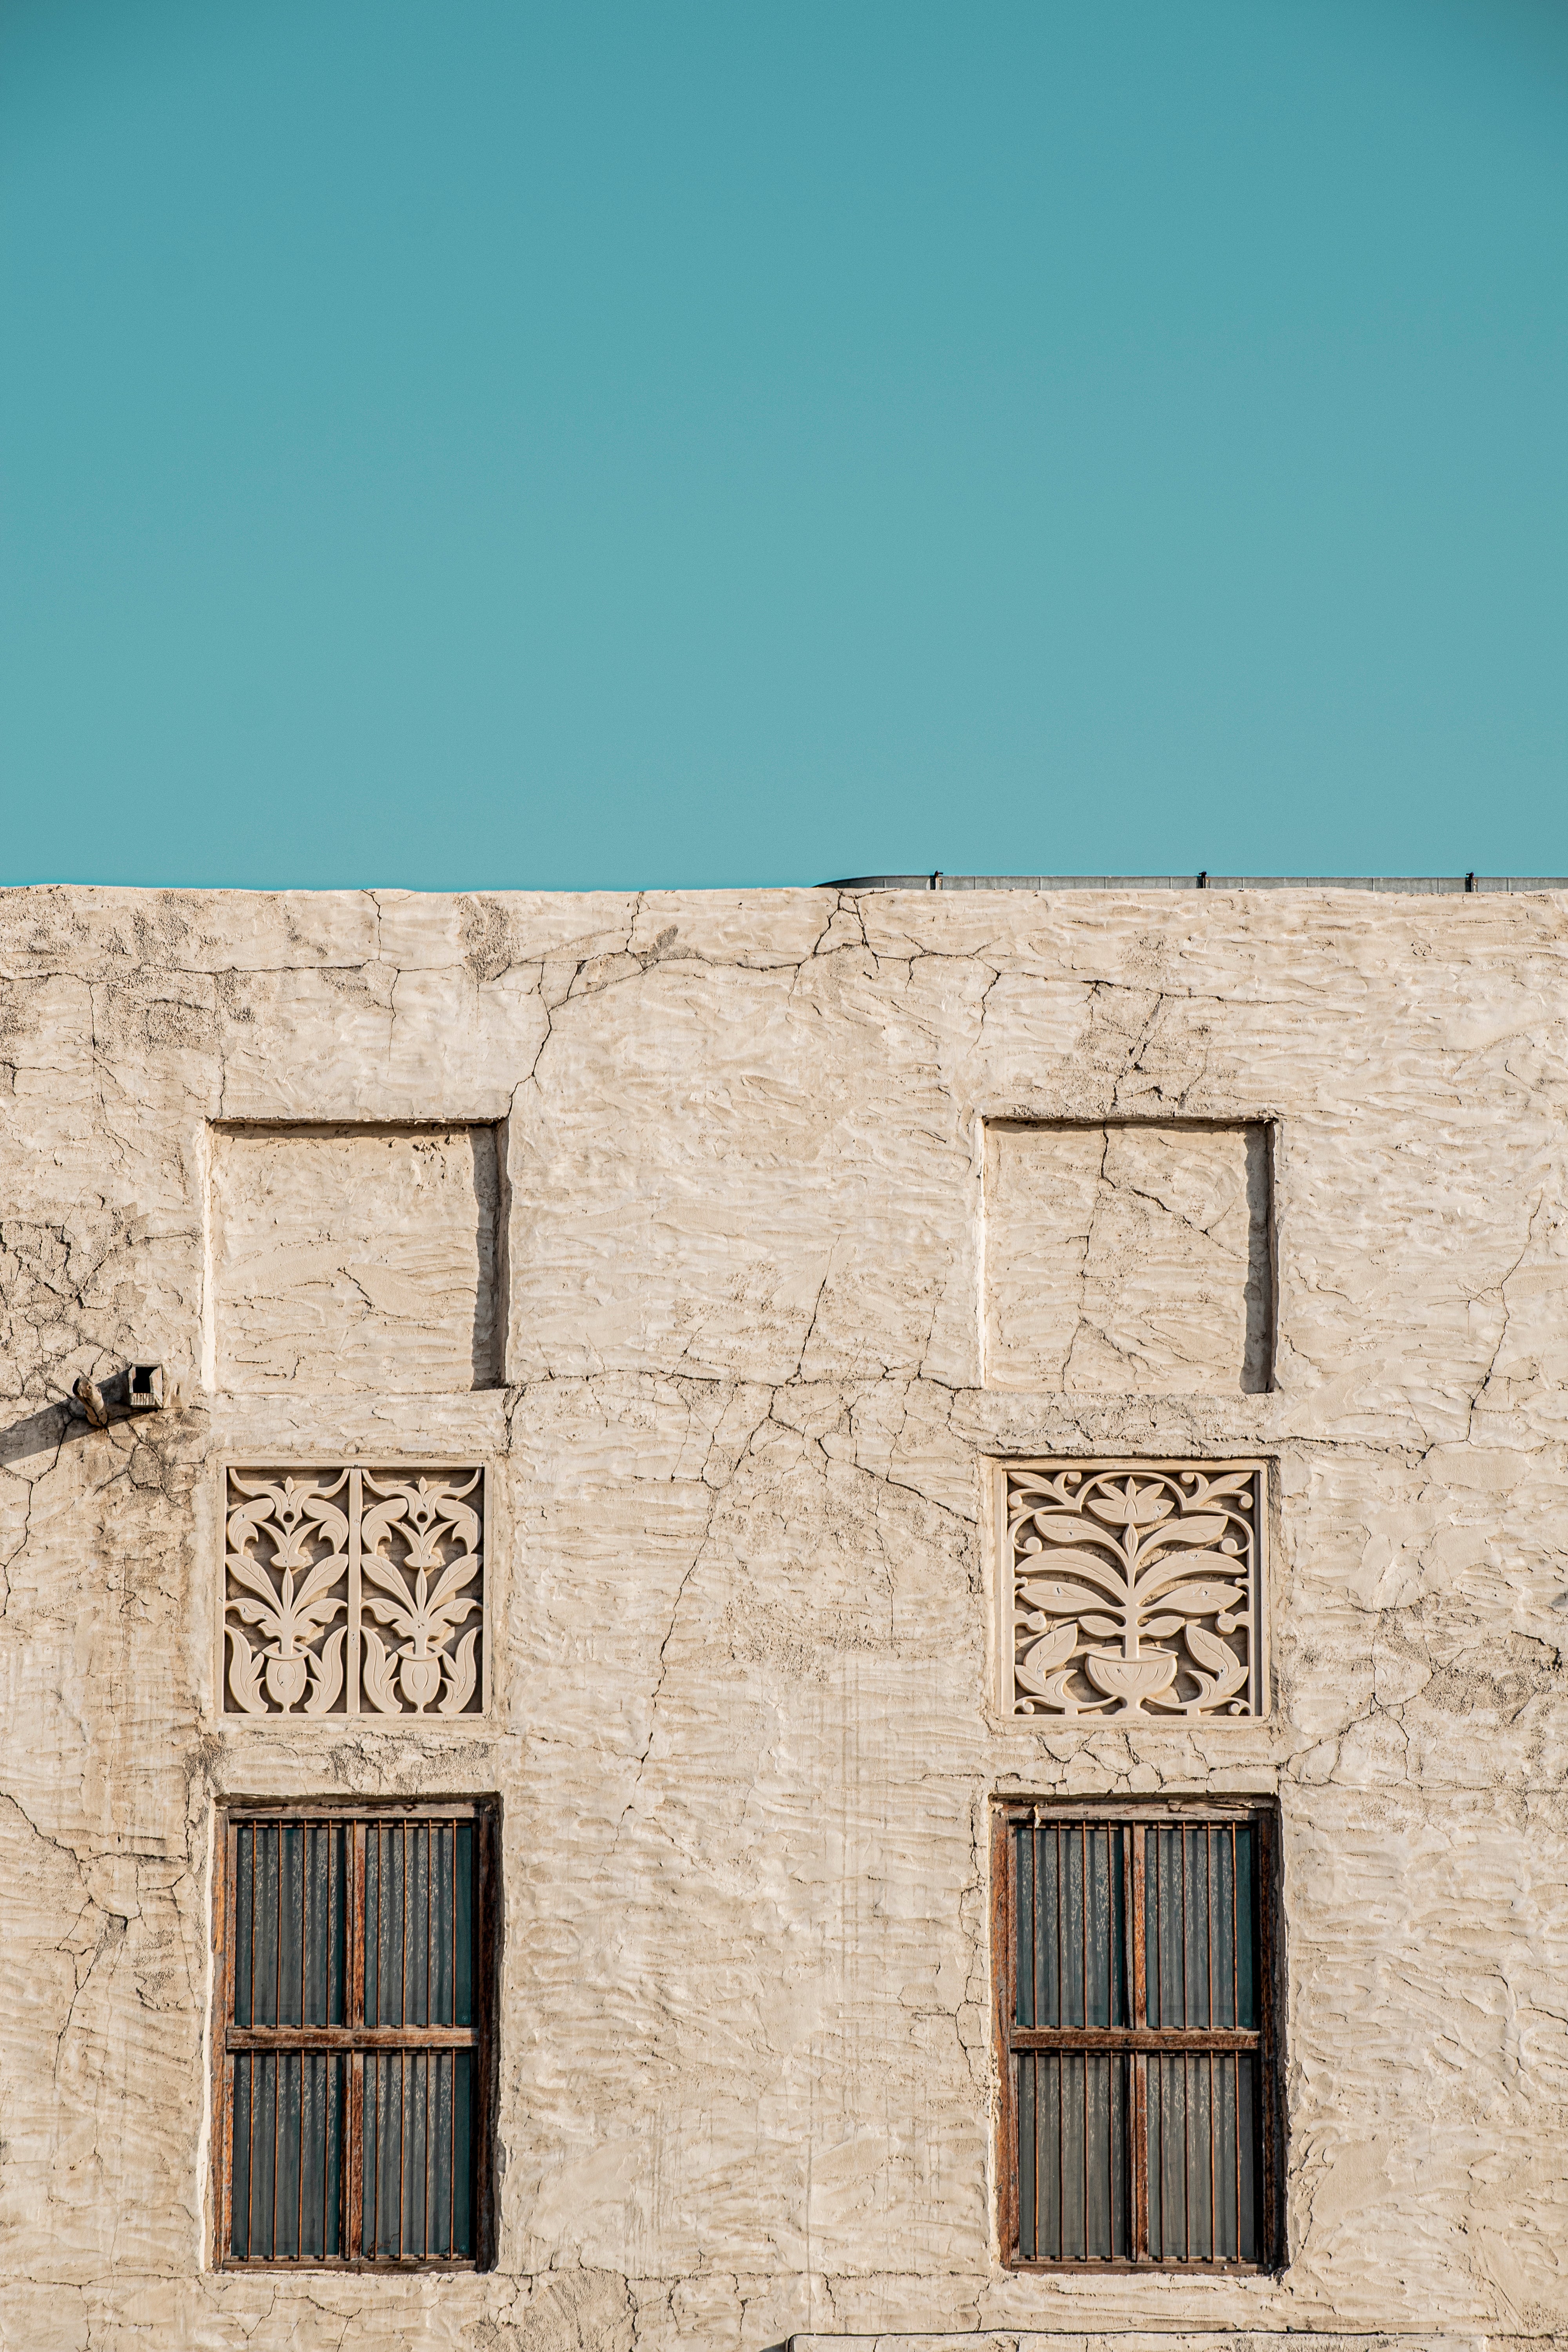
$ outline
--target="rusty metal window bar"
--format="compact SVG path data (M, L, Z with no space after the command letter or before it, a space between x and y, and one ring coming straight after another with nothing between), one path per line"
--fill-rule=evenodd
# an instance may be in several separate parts
M996 1809L993 1861L998 2021L1003 2060L999 2177L1004 2254L1013 2266L1103 2270L1155 2268L1256 2270L1271 2267L1277 2241L1277 2101L1272 1939L1273 1820L1266 1811L1058 1812L1028 1803Z
M224 1864L216 1933L222 2026L215 2040L215 2252L221 2265L394 2269L483 2267L490 2241L489 2129L493 1993L494 1816L484 1802L375 1809L233 1807L224 1817Z

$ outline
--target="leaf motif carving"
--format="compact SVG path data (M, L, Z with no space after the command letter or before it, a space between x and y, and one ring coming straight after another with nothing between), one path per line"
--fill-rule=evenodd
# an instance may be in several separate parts
M269 1633L276 1634L279 1612L275 1609L258 1601L242 1595L230 1599L228 1609L247 1624L266 1626Z
M296 1589L294 1599L296 1610L308 1606L331 1591L346 1574L347 1561L345 1557L332 1555L310 1569Z
M1218 1674L1244 1673L1245 1669L1224 1643L1197 1624L1187 1624L1184 1629L1184 1643L1199 1664Z
M1008 1525L1015 1631L1014 1707L1026 1714L1249 1715L1256 1601L1257 1545L1262 1524L1262 1467L1146 1465L1132 1463L1008 1472ZM1085 1650L1085 1642L1115 1645Z
M438 1704L438 1712L450 1715L462 1711L472 1694L477 1677L475 1649L479 1637L478 1629L472 1629L461 1638L455 1653L446 1663L447 1688Z
M227 1567L229 1575L264 1601L269 1610L276 1612L278 1605L278 1591L267 1571L240 1551L228 1555Z
M224 1524L223 1627L226 1648L222 1685L224 1712L245 1716L419 1715L436 1704L454 1713L470 1706L479 1685L485 1637L482 1469L376 1472L345 1466L323 1471L228 1472ZM360 1659L345 1699L349 1658Z
M479 1515L465 1504L453 1503L447 1514L453 1538L465 1553L477 1553L480 1548L481 1528Z
M1054 1708L1072 1716L1105 1713L1110 1703L1102 1697L1081 1697L1072 1689L1073 1677L1071 1668L1064 1668L1047 1676L1042 1686L1040 1696Z
M1105 1595L1062 1580L1031 1577L1017 1587L1019 1596L1032 1607L1058 1613L1103 1607Z
M1160 1606L1165 1610L1174 1610L1190 1615L1209 1616L1229 1608L1242 1597L1242 1587L1215 1580L1201 1580L1179 1584L1159 1594Z
M367 1577L384 1591L396 1596L401 1603L405 1603L408 1598L406 1583L399 1570L389 1560L367 1548L362 1556L362 1576Z
M342 1651L348 1630L344 1627L337 1630L322 1646L319 1661L312 1660L312 1688L302 1710L308 1715L324 1714L331 1711L342 1688L343 1674Z
M1070 1621L1031 1645L1017 1661L1016 1673L1026 1687L1039 1692L1043 1687L1042 1677L1052 1668L1062 1664L1071 1658L1078 1643L1079 1629L1077 1623Z
M1196 1676L1199 1686L1197 1697L1187 1703L1185 1712L1197 1713L1230 1700L1246 1685L1248 1668L1245 1658L1237 1658L1226 1643L1195 1623L1187 1623L1183 1638L1199 1670Z
M228 1683L241 1711L252 1715L265 1715L267 1711L259 1683L259 1663L242 1633L232 1625L225 1628L230 1650Z
M378 1635L368 1629L361 1633L363 1649L363 1674L366 1695L380 1712L393 1714L401 1712L401 1705L393 1678L392 1663Z
M304 1609L295 1608L292 1613L295 1643L312 1638L342 1611L346 1608L346 1596L329 1594L316 1601Z
M376 1594L362 1593L362 1610L374 1616L378 1623L394 1627L398 1633L406 1634L409 1630L408 1612L405 1607L399 1602Z
M479 1560L466 1556L450 1566L442 1573L429 1597L427 1606L433 1612L441 1609L466 1586L473 1580L479 1570Z
M1251 1471L1222 1475L1211 1480L1200 1477L1186 1496L1188 1507L1205 1506L1215 1501L1250 1495L1256 1474Z
M1092 1515L1110 1525L1141 1528L1153 1526L1166 1518L1179 1499L1161 1491L1161 1482L1151 1482L1142 1486L1130 1477L1121 1490L1108 1492L1089 1500L1086 1507Z
M1220 1539L1226 1531L1227 1522L1224 1517L1215 1516L1162 1525L1148 1539L1143 1548L1142 1558L1150 1559L1175 1546L1197 1547L1209 1545Z

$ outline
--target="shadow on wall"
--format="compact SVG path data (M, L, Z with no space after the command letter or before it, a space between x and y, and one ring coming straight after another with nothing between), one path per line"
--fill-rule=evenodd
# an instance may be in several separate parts
M1270 1134L1266 1125L1249 1126L1246 1135L1246 1184L1248 1216L1247 1275L1245 1295L1246 1335L1242 1385L1244 1391L1268 1392L1274 1385L1276 1270Z
M0 1432L0 1468L33 1454L56 1450L66 1441L89 1435L100 1426L112 1426L124 1420L137 1418L130 1400L133 1368L128 1367L99 1382L97 1391L108 1412L108 1423L97 1423L82 1403L69 1397L41 1407Z
M85 1414L70 1404L62 1402L46 1406L0 1432L0 1468L34 1454L56 1449L66 1437L87 1433L91 1426Z
M472 1128L468 1132L476 1227L475 1255L479 1272L472 1309L471 1334L472 1386L477 1390L502 1384L507 1310L505 1281L505 1127Z

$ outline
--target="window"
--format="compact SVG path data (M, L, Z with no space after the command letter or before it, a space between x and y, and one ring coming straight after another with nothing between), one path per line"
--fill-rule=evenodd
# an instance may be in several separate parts
M1271 1943L1272 1818L1258 1808L1060 1812L1026 1803L997 1809L993 1862L1002 2053L1001 2231L1005 2259L1021 2266L1263 2268L1274 2258L1276 2105Z
M234 1808L226 1815L217 1950L221 2028L215 2054L216 2233L220 2263L345 2267L472 2267L488 2260L494 1826L489 1807L468 1802L380 1810Z

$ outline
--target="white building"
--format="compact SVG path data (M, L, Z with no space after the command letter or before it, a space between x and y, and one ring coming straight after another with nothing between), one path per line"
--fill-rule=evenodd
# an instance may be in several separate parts
M0 898L1 1687L0 2342L11 2352L577 2352L890 2343L1216 2347L1221 2336L1568 2345L1568 890L1536 886L1192 887L1104 887L462 898L27 889Z

